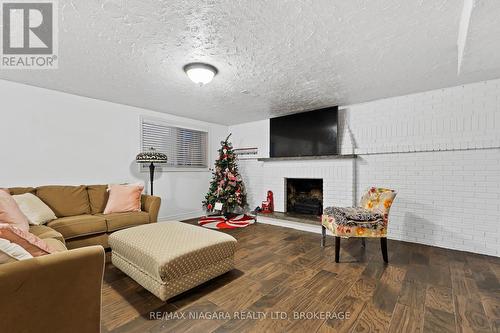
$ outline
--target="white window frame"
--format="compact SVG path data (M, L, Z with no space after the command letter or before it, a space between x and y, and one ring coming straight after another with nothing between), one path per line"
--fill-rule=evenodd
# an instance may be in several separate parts
M151 122L166 126L175 127L191 130L203 132L207 133L207 150L206 154L207 162L207 167L200 167L178 166L175 167L171 166L167 166L160 164L155 164L155 172L210 172L210 163L212 156L210 151L211 133L210 129L208 127L200 126L194 126L192 124L176 121L167 120L159 118L148 116L140 116L139 122L140 132L140 149L143 149L143 125L142 127L144 121ZM149 165L141 164L140 167L140 172L149 172Z

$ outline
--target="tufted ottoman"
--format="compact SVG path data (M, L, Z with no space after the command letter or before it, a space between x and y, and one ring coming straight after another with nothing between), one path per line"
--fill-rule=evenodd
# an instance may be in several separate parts
M237 241L232 236L216 231L175 221L168 221L158 223L148 224L117 231L110 235L109 244L112 250L112 263L146 289L164 301L228 271L234 268L234 254Z

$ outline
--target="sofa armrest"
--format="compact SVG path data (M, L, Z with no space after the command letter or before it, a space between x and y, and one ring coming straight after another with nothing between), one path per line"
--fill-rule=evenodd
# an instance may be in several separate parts
M91 246L52 254L17 262L0 265L0 316L1 330L5 332L50 332L54 333L63 332L100 332L101 298L101 291L104 267L104 249L100 246Z
M157 196L145 195L143 194L141 197L141 209L144 211L148 212L150 217L150 223L155 222L157 222L158 218L159 211L161 203L161 198Z

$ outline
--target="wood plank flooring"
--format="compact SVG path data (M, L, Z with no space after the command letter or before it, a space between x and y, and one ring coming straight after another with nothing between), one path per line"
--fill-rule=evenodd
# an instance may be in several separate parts
M360 239L343 240L341 246L341 263L335 264L334 259L333 237L328 237L326 248L320 248L320 235L258 223L247 228L225 231L237 238L236 269L166 302L162 302L108 262L106 266L103 289L102 333L161 332L500 332L500 258L491 257L403 242L388 240L389 264L384 266L378 240L367 240L366 249L362 249ZM295 319L294 315L333 313L349 313L349 318L339 319L319 316L300 320ZM175 319L191 313L218 314L218 318ZM233 317L235 310L245 314L266 313L266 317L253 317L245 320ZM284 319L271 318L271 312L288 316ZM165 318L151 320L151 312ZM223 313L230 313L231 317L224 318ZM195 224L195 220L185 222Z

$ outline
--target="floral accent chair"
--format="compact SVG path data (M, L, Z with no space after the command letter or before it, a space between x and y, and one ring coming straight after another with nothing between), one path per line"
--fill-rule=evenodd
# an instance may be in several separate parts
M381 242L381 248L384 262L388 263L387 246L387 231L389 210L397 194L394 190L382 188L371 187L362 197L360 203L360 207L326 207L322 216L322 237L321 246L325 245L326 229L330 230L335 235L335 260L338 264L340 255L340 239L343 238L355 237L362 238L362 245L365 246L365 237L380 238Z

